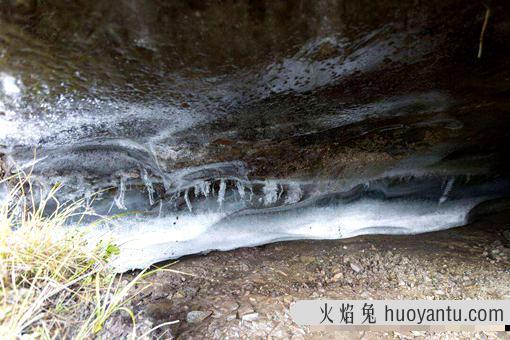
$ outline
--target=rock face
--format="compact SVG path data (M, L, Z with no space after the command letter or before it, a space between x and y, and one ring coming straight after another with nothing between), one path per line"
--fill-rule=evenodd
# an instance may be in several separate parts
M201 2L193 1L120 1L114 2L49 0L45 1L5 1L0 4L0 42L0 148L11 171L33 168L33 177L44 189L62 183L61 200L95 197L94 206L98 214L120 216L120 227L104 225L123 246L119 270L147 266L153 262L197 252L257 245L275 241L308 238L340 238L369 233L415 233L452 227L469 221L469 211L479 204L510 196L509 107L508 100L510 10L503 4L490 4L492 15L483 37L482 54L478 59L481 26L486 8L481 4L455 0L422 2L333 0L276 2L272 1Z

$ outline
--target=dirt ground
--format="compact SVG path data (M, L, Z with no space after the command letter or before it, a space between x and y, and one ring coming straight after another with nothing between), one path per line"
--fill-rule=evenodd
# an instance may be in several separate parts
M467 226L439 232L410 236L367 236L335 241L307 241L276 243L261 247L240 249L228 252L212 252L205 256L193 256L183 259L170 267L174 272L160 272L149 278L152 286L132 302L131 307L135 312L141 329L149 329L167 321L180 320L176 324L162 327L151 334L156 338L198 339L203 338L283 338L301 339L307 338L415 338L498 338L509 336L503 332L497 333L429 333L417 331L404 333L390 332L323 332L300 327L293 322L289 314L289 306L296 300L317 298L348 299L510 299L510 249L503 233L510 228L510 214L499 214ZM106 324L106 335L121 337L129 332L131 324L128 317L119 315Z

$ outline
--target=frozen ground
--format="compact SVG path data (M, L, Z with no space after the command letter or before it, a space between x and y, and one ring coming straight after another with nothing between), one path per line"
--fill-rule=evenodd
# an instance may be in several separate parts
M486 216L469 226L419 235L397 236L366 235L343 240L286 242L226 252L212 252L205 256L186 257L168 268L175 271L160 272L147 279L152 285L143 295L132 302L140 326L149 328L166 321L179 320L178 324L162 328L157 335L166 337L171 335L181 339L206 338L282 338L303 339L330 338L349 339L353 338L374 339L397 338L401 339L428 338L495 339L505 337L504 333L466 332L431 333L425 332L327 332L299 327L290 320L289 306L298 299L324 298L337 299L510 299L510 241L502 237L502 231L509 229L510 221L508 213ZM106 334L117 337L130 331L130 320L119 315L107 327Z

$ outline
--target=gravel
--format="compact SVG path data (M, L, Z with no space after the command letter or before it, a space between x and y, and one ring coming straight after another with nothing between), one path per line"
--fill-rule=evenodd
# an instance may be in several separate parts
M171 268L190 275L167 272L160 272L149 278L152 284L147 295L133 300L131 307L142 321L153 326L167 321L180 320L179 323L158 329L154 336L174 336L185 339L198 338L313 338L325 336L340 338L364 337L370 339L394 337L402 338L427 337L496 338L502 334L485 332L471 333L465 332L433 333L421 332L351 332L333 333L302 328L294 324L289 314L289 307L296 300L317 298L350 299L510 299L510 249L505 247L502 234L507 227L509 218L502 216L499 220L479 222L471 226L415 236L367 236L335 241L306 241L278 243L261 247L240 249L229 252L213 252L205 256L187 257ZM124 330L128 332L131 324L126 318ZM115 336L122 336L117 325Z

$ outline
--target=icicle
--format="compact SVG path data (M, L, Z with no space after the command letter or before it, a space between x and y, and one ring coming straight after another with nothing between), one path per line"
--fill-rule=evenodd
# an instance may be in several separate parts
M117 194L114 199L115 204L117 208L123 210L127 210L127 208L125 205L125 194L126 190L125 179L126 178L122 177L120 179L120 184L118 189Z
M146 170L147 169L142 169L141 172L141 176L148 193L148 196L150 205L153 205L154 203L154 194L155 190L154 189L151 181Z
M278 184L279 191L276 201L280 200L281 197L284 191L283 185L282 184Z
M236 184L237 189L240 197L242 201L245 197L245 189L243 185L240 181L237 181Z
M214 188L214 183L211 183L210 187L210 191L213 197L216 197L215 186Z
M205 181L203 181L198 184L200 189L201 193L203 193L205 197L209 197L208 196L210 192L210 186L209 182Z
M164 172L161 167L158 159L156 155L157 155L154 149L152 144L150 142L148 145L148 148L152 157L153 160L161 174L165 173Z
M448 198L448 195L452 189L455 180L456 179L452 178L448 180L445 186L443 194L439 201L439 204L441 204L445 202Z
M207 197L210 193L212 189L213 191L212 185L213 184L209 182L205 182L205 183L204 189L205 187L204 195Z
M218 194L218 198L217 200L220 206L220 209L223 205L223 203L225 198L226 184L224 180L222 179L220 182L220 184Z
M249 187L250 194L249 201L251 202L254 196L254 193L253 188L251 184L249 184L248 189Z
M201 192L200 185L200 183L196 183L194 186L194 197L197 198L198 198Z
M169 192L171 188L171 185L165 176L162 177L163 186L165 190L165 192Z
M192 206L189 198L188 191L190 190L186 189L184 194L184 198L187 206L190 212L192 212Z
M277 201L278 195L278 188L276 182L272 181L266 181L266 183L264 187L263 186L264 200L264 205L269 205L273 204Z
M86 189L84 194L85 200L85 205L86 207L90 207L92 202L93 194L94 193L89 190L90 189Z

